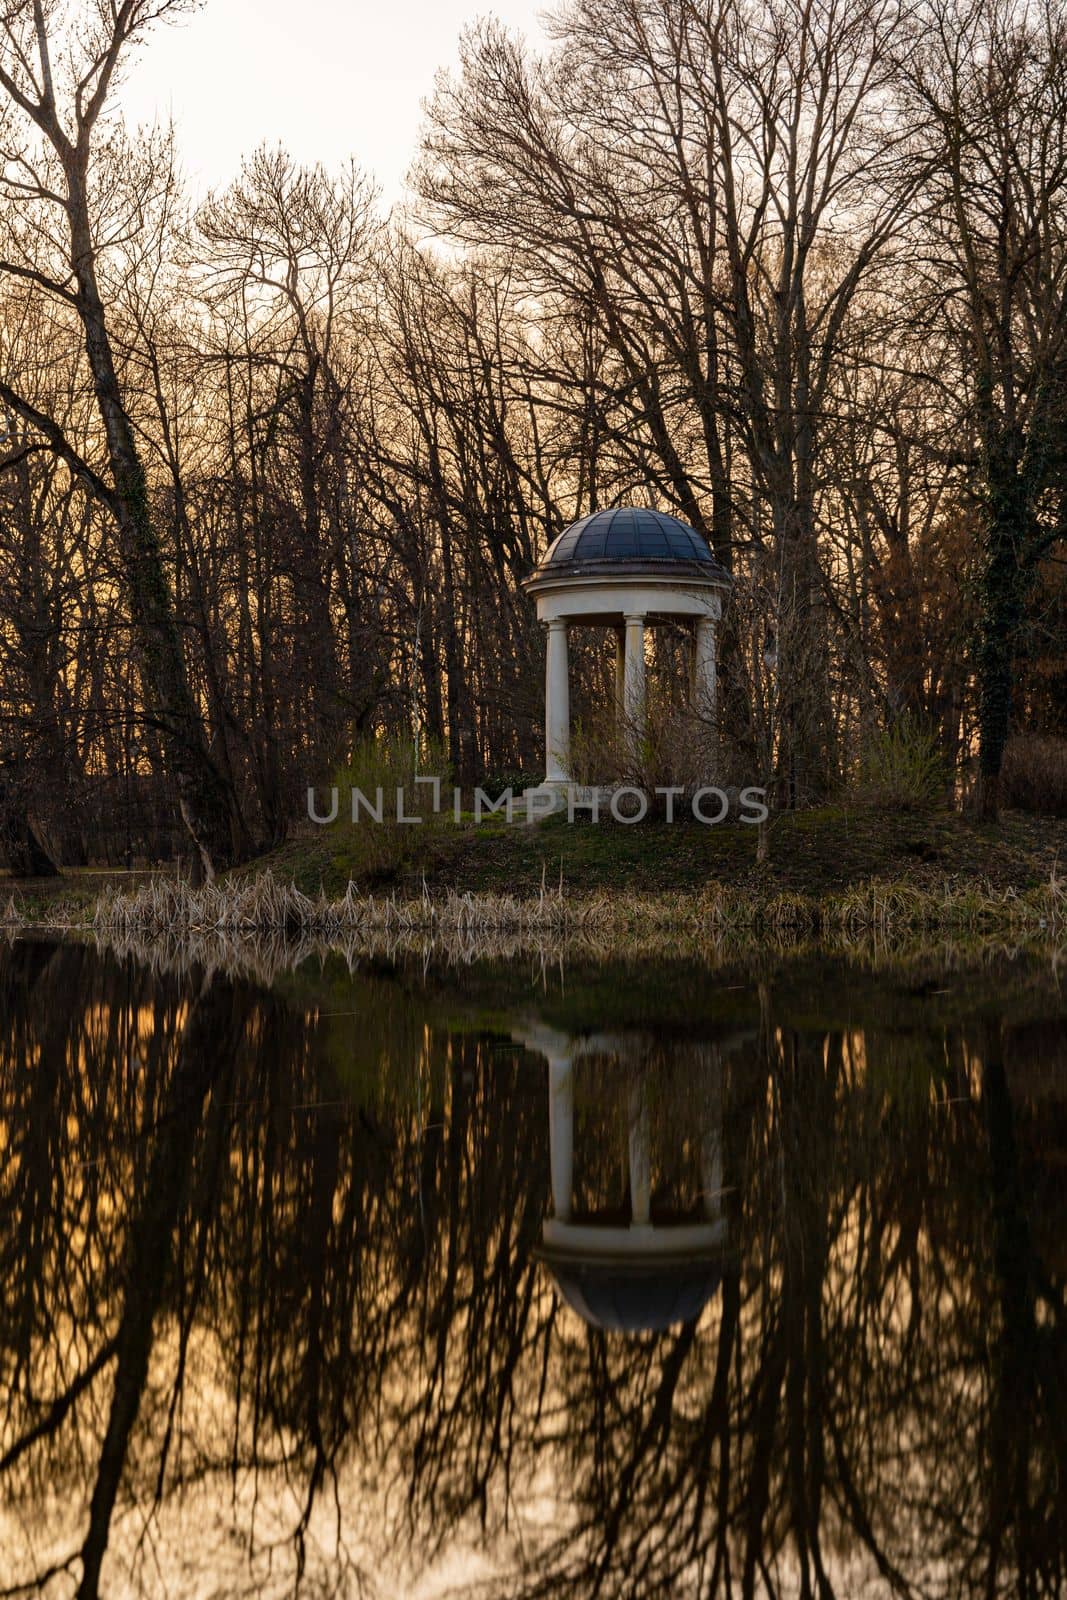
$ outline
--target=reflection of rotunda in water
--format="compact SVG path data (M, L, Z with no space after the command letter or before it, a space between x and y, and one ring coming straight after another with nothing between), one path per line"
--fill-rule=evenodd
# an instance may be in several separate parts
M640 1033L571 1036L533 1021L513 1031L513 1038L547 1058L552 1214L545 1220L538 1254L566 1302L590 1325L616 1332L659 1331L697 1318L721 1283L727 1235L722 1176L722 1056L714 1043L675 1043L668 1048Z

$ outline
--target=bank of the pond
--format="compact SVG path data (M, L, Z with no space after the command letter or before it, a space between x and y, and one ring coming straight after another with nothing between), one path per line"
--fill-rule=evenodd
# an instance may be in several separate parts
M474 928L558 932L582 928L606 936L709 930L791 931L805 935L868 930L1003 930L1057 935L1067 915L1067 821L1007 814L995 828L946 812L923 816L834 806L775 818L768 862L756 862L756 829L740 825L711 828L651 821L638 825L574 823L556 817L532 829L495 821L430 827L400 860L367 864L363 837L350 828L308 828L274 853L197 892L173 873L76 873L44 884L15 882L0 890L0 907L9 926L100 927L147 934L212 929L328 936L358 930L459 932Z
M964 883L1021 891L1046 883L1062 863L1067 873L1067 820L1006 813L997 825L982 824L949 811L919 814L866 807L833 806L776 815L770 827L768 862L757 863L757 829L740 823L715 827L650 820L633 826L552 818L532 827L489 819L403 830L406 854L389 860L367 825L306 828L249 872L264 868L308 893L342 894L352 879L365 889L420 890L424 879L434 891L535 895L544 880L579 893L661 894L720 885L764 898L781 892L819 899L873 880L904 882L931 889Z
M762 892L712 883L697 891L650 894L568 892L562 883L533 895L423 890L418 896L363 895L351 883L343 896L311 895L268 874L193 889L183 880L158 881L131 892L109 891L94 905L93 926L106 930L147 933L224 931L232 934L284 932L327 939L353 932L437 931L461 934L489 930L560 934L569 929L594 931L606 941L618 934L744 930L806 934L926 929L974 932L991 926L1026 932L1067 929L1067 880L1056 879L1021 892L968 883L924 887L906 882L871 881L819 897L784 891Z

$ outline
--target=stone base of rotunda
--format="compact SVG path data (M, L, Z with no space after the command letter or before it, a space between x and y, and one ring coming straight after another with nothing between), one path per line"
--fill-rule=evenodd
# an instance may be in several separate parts
M547 780L515 797L514 816L516 821L535 824L552 815L568 812L569 807L573 806L575 817L587 819L591 817L594 805L598 806L602 814L607 812L614 790L613 786L594 786L572 783L566 780L556 781Z

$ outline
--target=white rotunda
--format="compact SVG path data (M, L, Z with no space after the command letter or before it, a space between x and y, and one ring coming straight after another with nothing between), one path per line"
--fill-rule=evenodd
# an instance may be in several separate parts
M722 615L722 597L732 581L698 532L673 516L648 509L625 507L592 512L569 527L552 543L543 560L522 585L536 602L538 619L547 625L546 682L546 775L539 790L558 798L570 780L570 714L568 630L573 623L611 626L616 634L616 709L621 722L639 738L645 715L645 629L666 620L690 622L692 631L690 693L691 708L700 717L714 721L716 700L717 627Z

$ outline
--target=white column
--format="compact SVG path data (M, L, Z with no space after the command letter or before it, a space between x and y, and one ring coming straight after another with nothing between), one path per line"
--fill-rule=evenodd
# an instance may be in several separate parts
M569 680L567 626L563 620L549 621L546 660L546 783L561 783L567 781L569 756Z
M647 1227L650 1223L651 1166L649 1113L642 1079L636 1076L630 1088L628 1155L632 1226Z
M618 728L624 727L626 718L625 706L626 696L625 629L619 626L615 631L615 703L616 723Z
M549 1098L550 1166L553 1207L556 1219L562 1222L570 1221L573 1187L573 1130L574 1114L573 1091L573 1065L569 1059L549 1059Z
M718 1220L722 1211L723 1165L722 1158L722 1061L718 1046L704 1046L707 1053L703 1076L703 1114L700 1138L700 1148L704 1212L710 1221Z
M644 737L646 693L645 680L645 619L643 614L627 614L625 618L625 704L626 720L630 736L638 746Z
M716 715L717 681L716 626L714 619L709 617L699 619L695 625L693 646L691 692L691 710L696 716L713 723Z

